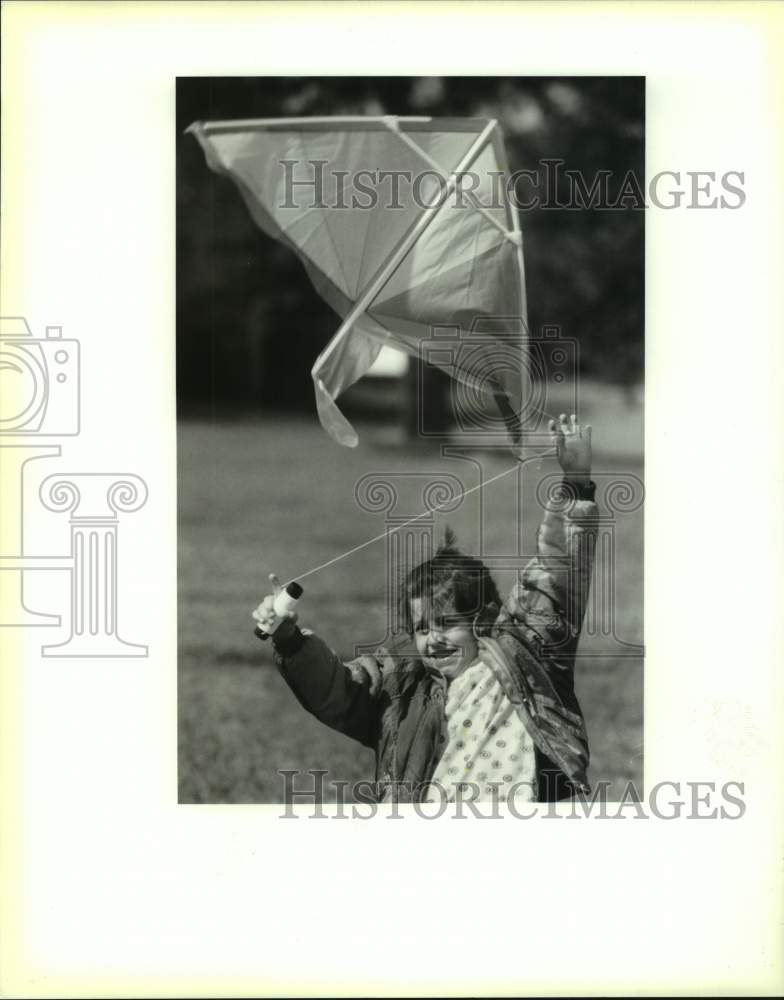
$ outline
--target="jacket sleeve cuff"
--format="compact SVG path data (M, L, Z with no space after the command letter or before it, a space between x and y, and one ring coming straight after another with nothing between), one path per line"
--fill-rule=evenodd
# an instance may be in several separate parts
M282 622L275 631L272 637L272 642L275 653L282 657L287 657L296 653L302 645L305 637L294 621L287 619ZM261 639L267 638L257 626L254 633Z
M283 657L288 657L296 653L300 648L304 641L304 636L296 623L289 619L283 622L276 630L272 637L273 646L276 653Z

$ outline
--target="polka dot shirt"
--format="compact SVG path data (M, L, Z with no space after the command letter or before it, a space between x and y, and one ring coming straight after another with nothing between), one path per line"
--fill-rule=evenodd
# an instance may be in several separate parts
M463 801L506 800L512 787L515 802L535 800L535 754L533 741L490 667L479 658L450 684L445 705L447 724L447 740L443 754L436 768L432 781L440 785L449 801L454 801L458 791ZM427 795L428 801L440 801L443 793L431 786ZM469 786L468 781L479 788L478 794Z

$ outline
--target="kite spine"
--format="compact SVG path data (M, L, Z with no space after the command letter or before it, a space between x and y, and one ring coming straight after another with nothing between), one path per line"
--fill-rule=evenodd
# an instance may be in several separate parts
M358 316L365 312L381 289L397 268L411 247L431 224L441 206L453 193L459 175L469 168L496 126L496 121L492 120L484 128L450 176L443 194L427 208L408 233L395 252L370 283L355 304L333 338L317 359L311 371L313 377L318 379L318 371L349 332Z

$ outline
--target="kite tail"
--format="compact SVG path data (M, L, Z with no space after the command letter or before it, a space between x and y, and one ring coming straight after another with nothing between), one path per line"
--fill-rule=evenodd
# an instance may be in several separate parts
M358 435L352 426L340 410L326 388L322 380L314 374L313 379L318 413L321 424L330 436L341 445L353 448L358 445Z

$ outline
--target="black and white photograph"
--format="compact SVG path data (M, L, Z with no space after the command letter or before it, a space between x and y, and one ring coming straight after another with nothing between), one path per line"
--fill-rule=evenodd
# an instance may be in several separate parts
M643 509L645 80L641 78L345 78L177 79L177 309L180 801L216 803L311 800L554 801L599 789L609 801L643 795Z
M536 0L139 0L1 0L0 215L0 998L782 996L782 749L784 337L784 5L778 0Z

